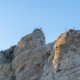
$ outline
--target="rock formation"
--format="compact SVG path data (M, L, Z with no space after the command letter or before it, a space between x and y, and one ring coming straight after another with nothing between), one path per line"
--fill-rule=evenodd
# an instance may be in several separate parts
M14 54L15 56L23 51L35 48L44 46L45 44L45 37L43 31L39 29L35 29L32 33L25 36L21 38L21 39L18 43L15 49L14 50Z
M80 80L80 31L78 30L70 30L66 32L61 34L55 42L51 43L50 43L46 45L45 37L43 31L40 29L35 29L32 33L25 36L21 38L21 39L16 46L12 46L10 49L2 51L0 51L0 80Z

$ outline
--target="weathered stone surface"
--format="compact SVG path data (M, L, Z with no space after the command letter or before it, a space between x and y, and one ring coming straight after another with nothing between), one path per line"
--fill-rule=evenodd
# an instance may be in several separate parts
M0 64L6 63L10 63L13 59L14 55L13 57L13 53L15 46L11 46L9 49L2 51L0 51Z
M60 36L59 37L56 41L54 45L54 57L53 62L54 66L53 64L55 71L56 76L55 80L58 80L56 79L61 80L78 80L80 76L80 68L79 70L80 66L80 31L76 31L78 30L74 31L74 29L72 32L68 32L63 34Z
M0 80L79 80L80 78L80 31L78 30L69 30L69 31L64 33L59 36L57 40L53 43L52 43L45 45L45 37L42 31L43 30L37 29L30 34L23 37L14 48L11 48L7 50L3 51L0 52ZM12 58L10 55L11 52L13 55L13 59L11 60L13 61L9 62L10 59L7 60L6 57ZM6 56L4 58L3 52L7 53L6 54ZM6 61L8 62L5 62Z
M40 48L38 48L31 50L33 49L31 49L27 51L25 51L20 54L14 59L12 63L13 69L14 71L15 69L15 74L17 75L16 80L40 80L41 76L43 72L44 64L45 66L45 61L48 56L46 53L47 53L47 49L44 47Z
M45 42L45 37L43 31L39 29L37 29L32 32L32 33L25 36L21 38L21 39L18 43L16 48L15 46L14 52L14 56L16 56L20 53L27 49L33 48L40 47L44 46L46 41Z

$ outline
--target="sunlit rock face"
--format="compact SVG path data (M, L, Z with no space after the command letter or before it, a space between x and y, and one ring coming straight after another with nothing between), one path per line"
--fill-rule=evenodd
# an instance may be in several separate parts
M21 39L17 45L18 47L22 48L27 47L28 48L35 47L44 46L45 44L45 37L43 31L40 29L35 29L32 33L21 38Z
M45 41L46 43L45 38L43 31L40 29L35 29L33 32L21 38L21 39L18 43L16 48L15 46L14 52L14 56L15 56L21 52L26 50L27 49L36 48L37 47L41 47L45 46Z
M53 61L54 73L54 80L79 80L80 78L80 31L78 30L69 30L68 32L61 34L55 42L53 47L54 49L54 57Z
M60 35L55 42L47 44L45 44L45 38L44 34L41 29L37 29L32 32L32 33L25 36L21 38L21 39L18 43L13 49L13 47L7 50L1 51L0 54L0 80L79 80L80 78L80 31L78 30L70 30ZM4 54L2 54L6 52L8 53ZM2 63L3 61L4 63L4 64ZM12 54L7 54L10 53ZM13 60L12 58L13 56Z

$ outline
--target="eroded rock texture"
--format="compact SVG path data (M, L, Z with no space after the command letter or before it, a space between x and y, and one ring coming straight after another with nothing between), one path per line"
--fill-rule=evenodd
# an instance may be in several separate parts
M21 38L21 39L16 46L14 46L7 50L3 51L0 52L0 80L79 80L80 78L80 31L78 30L69 30L69 31L62 34L61 34L55 42L47 44L46 46L45 41L46 43L45 38L43 31L39 29L37 29L32 32L32 33ZM5 56L4 54L5 51Z

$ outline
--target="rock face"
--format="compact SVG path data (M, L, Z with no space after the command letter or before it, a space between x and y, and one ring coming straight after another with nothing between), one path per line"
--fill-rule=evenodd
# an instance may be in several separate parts
M9 49L2 51L0 51L0 64L6 63L10 63L13 59L13 53L15 46L11 46Z
M21 52L32 48L33 49L34 48L41 47L45 45L45 37L43 31L39 29L35 29L32 33L25 36L21 38L21 39L18 43L15 49L14 50L14 54L15 56L21 53Z
M47 44L46 46L45 41L46 43L45 38L43 31L39 29L37 29L32 32L32 33L21 38L21 39L16 46L14 46L7 50L3 51L0 52L0 80L79 80L80 78L80 31L78 30L69 30L69 31L62 34L61 34L55 42Z

